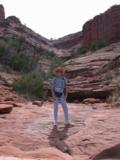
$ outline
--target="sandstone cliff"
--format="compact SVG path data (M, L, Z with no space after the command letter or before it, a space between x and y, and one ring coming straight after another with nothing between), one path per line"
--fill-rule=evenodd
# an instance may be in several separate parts
M46 101L45 102L32 100L27 97L18 95L13 89L12 82L22 76L19 74L10 70L5 69L4 66L0 65L0 160L42 160L100 160L104 159L115 160L120 159L120 102L110 104L106 102L102 103L99 99L92 99L94 104L72 103L73 104L68 103L69 107L70 118L73 123L74 124L69 127L64 126L63 117L63 113L60 107L60 119L58 128L53 127L53 121L52 117L53 107L53 103ZM69 56L70 59L63 63L63 65L67 72L67 76L70 80L68 85L69 91L68 99L72 101L77 100L77 102L85 98L91 97L104 99L108 97L113 90L120 89L120 42L112 44L104 48L94 52L88 52L84 55L74 58L70 56L77 48L81 47L83 40L81 36L84 36L81 32L67 36L58 40L52 42L37 34L25 26L21 24L20 20L15 16L11 16L5 19L4 8L0 5L0 40L5 39L18 38L24 40L26 52L30 55L35 52L35 55L39 55L42 51L47 50L49 55L51 51L61 57ZM40 58L43 70L49 66L49 57L46 61ZM90 44L89 39L84 42L87 48ZM91 40L99 41L96 38ZM91 34L94 32L87 31ZM66 53L69 51L70 54Z
M119 60L120 52L119 43L112 44L104 49L93 53L88 51L85 55L80 55L76 58L72 58L77 49L83 46L89 48L93 43L97 43L99 41L105 41L110 43L114 41L119 41L119 22L120 16L119 5L111 7L109 10L102 14L87 22L84 26L82 32L80 32L66 36L57 40L49 40L39 35L21 23L18 17L12 16L5 18L4 8L1 4L0 9L0 35L1 39L4 38L22 38L27 45L26 48L30 50L25 53L31 55L29 56L37 57L39 66L43 71L48 70L51 64L51 61L49 57L44 59L39 59L39 55L45 50L50 56L51 52L59 57L63 57L70 58L63 65L66 69L68 78L70 79L69 84L69 99L72 100L78 99L79 100L90 97L100 98L104 99L108 97L112 92L112 91L116 89L116 85L112 83L112 81L116 75L116 68L117 70L117 76L119 73ZM109 72L113 71L113 73ZM116 66L117 63L117 68Z
M73 100L78 99L82 99L90 97L105 99L118 87L119 82L116 84L113 83L115 78L116 80L119 75L120 77L120 43L116 43L104 48L97 51L92 54L81 57L71 59L65 62L63 66L66 68L67 72L67 77L69 77L69 98Z
M0 5L0 20L5 20L5 13L3 5Z
M54 48L52 42L49 40L43 37L36 33L32 30L26 26L21 23L20 19L14 16L10 16L6 18L5 17L5 13L4 8L1 4L0 9L0 38L22 38L26 41L25 42L29 44L29 46L35 48L37 50L42 51L40 50L45 50L49 52L53 52L53 53L57 54L56 52L56 48Z
M68 51L70 50L70 51L75 53L77 49L79 49L81 46L86 48L89 49L90 49L93 45L101 43L109 44L113 42L116 42L120 40L120 5L116 5L114 6L113 6L104 13L101 14L96 16L95 17L84 24L83 27L82 31L71 35L66 36L55 41L54 42L54 46L55 46L59 49ZM75 46L76 49L74 49ZM73 48L73 51L72 49Z
M88 48L93 44L95 43L104 41L109 43L118 41L119 39L120 41L120 5L115 5L106 11L106 12L95 17L86 23L85 24L83 27L83 46L87 47Z
M76 32L78 33L71 34L66 36L53 41L53 46L57 48L59 53L60 50L61 52L60 57L69 57L77 52L78 48L80 48L82 45L82 41L83 37L82 32Z

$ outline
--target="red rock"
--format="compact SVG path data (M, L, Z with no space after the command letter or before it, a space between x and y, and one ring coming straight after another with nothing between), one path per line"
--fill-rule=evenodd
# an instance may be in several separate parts
M32 103L33 105L42 106L44 102L42 101L33 101Z
M92 19L86 23L84 24L83 29L83 46L87 47L87 48L91 47L91 45L101 41L102 42L106 42L108 43L120 40L120 5L116 5L112 7L104 13L97 16Z
M72 53L77 53L78 50L81 46L83 38L82 32L76 32L78 33L71 34L66 36L53 41L52 42L55 48L57 48L58 52L60 57L67 57L71 56Z
M12 97L7 97L3 100L6 101L14 101L14 98Z
M21 24L21 21L19 20L20 19L15 16L9 16L9 18L8 16L6 20L11 23L14 23Z
M76 33L69 35L66 36L52 42L55 47L57 48L59 55L59 56L64 57L70 56L75 54L78 49L82 46L86 48L90 49L93 44L99 44L101 43L108 44L112 42L116 42L120 40L120 5L114 5L104 13L101 14L96 16L92 19L86 22L83 26L83 28L81 32ZM61 50L62 52L62 53L60 52Z
M12 111L13 107L12 105L8 104L0 104L0 114L4 114L9 113Z
M116 89L118 88L117 86L117 82L115 85L113 81L119 76L120 72L118 68L120 67L120 57L120 52L118 53L114 48L120 49L119 44L120 46L120 42L117 43L114 43L114 47L113 44L112 44L106 48L97 51L90 55L86 55L82 57L79 57L71 59L67 61L63 64L63 68L64 66L66 70L66 76L67 76L69 80L68 87L68 100L72 101L76 100L74 99L80 100L88 98L105 99ZM113 48L113 50L112 52L108 52L105 50L109 48ZM112 69L112 73L114 76L110 80L111 75L111 71ZM116 75L116 70L118 70L117 73ZM72 64L71 62L72 60Z
M87 98L82 101L82 102L86 104L90 104L88 103L92 104L97 103L101 103L101 100L99 99L91 98Z
M23 103L13 102L13 106L16 107L22 107L23 105Z
M0 5L0 20L5 20L5 14L3 5Z
M0 156L0 160L36 160L34 159L33 159L28 158L30 159L26 158L22 159L24 158L20 158L9 156Z
M3 101L1 102L0 103L0 104L4 104L11 105L14 107L22 107L23 105L23 103L16 102L12 101Z
M105 103L101 103L97 104L98 109L99 108L103 108L101 107L106 108L111 108L111 105L109 103L103 102Z
M120 108L120 102L115 102L111 104L111 107L116 108Z
M71 34L66 36L53 41L54 46L59 49L66 49L71 48L76 45L79 44L82 39L82 33L81 32L77 32L79 33Z

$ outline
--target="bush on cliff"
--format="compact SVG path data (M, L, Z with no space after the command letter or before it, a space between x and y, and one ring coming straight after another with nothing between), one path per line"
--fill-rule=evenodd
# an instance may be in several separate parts
M32 71L34 68L35 64L34 60L30 59L29 57L22 53L16 53L12 54L9 58L8 64L13 70L21 72L26 72L24 73Z
M78 54L81 54L79 55L86 53L87 51L88 50L84 47L82 47L78 49Z
M120 102L120 76L116 77L116 78L112 80L112 82L116 87L116 91L115 89L109 97L108 100L110 102ZM118 73L118 75L119 75L119 74Z
M52 57L51 58L51 65L46 75L45 79L47 80L47 79L52 77L52 73L54 68L61 66L64 62L64 60L61 60L63 59L56 57L58 56L54 56Z
M102 48L106 47L108 44L106 41L99 41L97 42L92 44L91 49L93 51L95 51Z
M7 39L3 38L4 39L0 39L0 62L7 67L8 66L14 70L16 71L23 72L28 72L33 70L35 66L35 59L29 58L31 57L27 54L26 53L27 46L25 46L24 39L22 38L16 39L18 38L11 38Z
M41 98L45 98L46 96L46 94L44 90L43 80L40 76L33 73L29 74L31 73L27 74L23 76L19 79L14 81L13 86L14 90L22 94L28 95L34 97Z

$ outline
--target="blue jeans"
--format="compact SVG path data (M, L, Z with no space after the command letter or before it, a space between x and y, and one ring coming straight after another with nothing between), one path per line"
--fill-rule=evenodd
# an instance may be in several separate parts
M58 109L59 101L61 103L63 111L64 111L65 123L68 123L68 109L66 101L64 94L59 98L54 95L54 123L57 124L58 120Z

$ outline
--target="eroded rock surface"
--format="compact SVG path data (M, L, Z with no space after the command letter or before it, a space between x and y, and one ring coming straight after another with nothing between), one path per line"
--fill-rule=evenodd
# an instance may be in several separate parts
M5 18L5 13L3 5L0 5L0 20L4 20Z
M85 24L83 27L83 45L88 48L92 46L94 44L98 42L103 42L103 41L108 43L120 40L120 5L117 5L113 6L104 13L97 16L92 19L86 23Z
M69 99L73 100L78 99L78 100L88 98L93 98L104 99L108 97L111 93L111 92L117 88L117 84L114 84L113 81L115 79L120 75L120 46L119 48L120 43L115 43L103 49L101 49L91 54L76 58L71 59L65 62L63 66L64 66L67 72L67 76L69 80L69 86L68 84L69 90Z
M0 155L1 155L0 159L3 160L2 157L6 160L8 160L12 157L14 157L13 160L28 160L26 159L45 160L87 160L89 159L100 160L101 157L105 158L106 153L108 158L113 158L119 157L119 152L116 150L119 150L120 138L120 106L115 108L107 107L106 109L102 103L96 104L87 105L83 104L69 104L69 110L70 118L73 124L70 128L64 127L64 119L62 110L60 105L59 112L59 124L58 129L54 128L52 123L53 119L53 104L50 102L44 102L42 106L40 107L30 101L25 100L21 97L19 97L21 104L17 98L17 102L13 97L13 102L7 101L3 102L9 104L13 103L17 105L19 103L20 107L13 106L13 111L9 114L4 115L0 115ZM10 94L7 89L3 87L3 96L7 92ZM111 150L113 147L114 154L110 154L109 149ZM11 92L11 96L15 97L14 96L14 93Z

